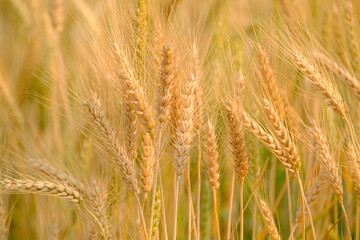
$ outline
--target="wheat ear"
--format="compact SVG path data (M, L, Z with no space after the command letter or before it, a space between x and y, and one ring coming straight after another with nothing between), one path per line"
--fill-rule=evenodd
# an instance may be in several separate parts
M137 75L139 79L141 75L144 65L145 56L146 52L146 46L148 35L148 1L146 0L137 0L135 23L136 35L136 59Z
M28 159L27 162L28 165L35 170L43 173L61 183L71 186L79 192L83 197L85 199L88 193L88 192L83 184L76 179L72 176L67 174L66 173L59 170L53 166L39 159Z
M301 165L300 158L297 149L290 136L287 129L286 129L277 113L268 100L264 99L263 102L263 106L267 116L269 119L273 127L274 127L275 133L279 140L281 145L286 152L292 169L296 172L298 172Z
M360 69L359 49L358 42L356 38L354 24L355 24L354 11L351 1L347 1L345 5L345 18L346 28L348 33L348 37L350 42L349 46L350 54L352 61L351 61L354 68L357 73L359 73Z
M104 239L112 239L112 235L111 224L109 220L107 212L106 203L107 195L104 190L98 187L96 187L91 191L90 196L91 200L92 212L96 218L98 222L101 229L100 234L100 236Z
M274 154L280 161L290 172L295 173L294 169L292 169L292 166L289 161L286 153L281 147L280 143L275 139L268 133L254 120L244 111L243 112L244 126L256 136L268 149L274 153Z
M135 161L137 155L138 141L137 143L138 135L138 118L135 111L132 106L131 103L130 96L125 92L124 116L124 127L125 141L125 145L129 158L131 161Z
M88 101L84 99L84 105L88 113L91 117L104 140L107 148L112 155L115 159L115 164L119 168L121 176L131 192L138 196L139 190L137 180L135 167L133 162L131 162L124 148L120 144L116 133L110 124L103 111L98 104L98 100Z
M30 180L10 179L7 178L0 180L0 190L7 192L12 192L31 193L43 195L48 195L69 200L75 203L79 203L82 202L82 198L79 192L72 187L64 184L47 181L34 181Z
M348 86L353 93L360 102L360 85L357 79L353 76L345 69L341 67L333 60L332 60L323 54L322 54L318 52L314 52L313 54L315 58L321 62L323 64L337 77Z
M275 223L273 216L269 207L265 200L258 198L258 201L257 201L264 223L269 235L269 238L273 240L280 240L281 238Z
M146 131L143 136L143 151L141 163L141 185L143 193L143 202L146 200L147 196L151 189L153 184L154 179L155 161L155 150L153 142L150 136Z
M257 55L259 62L260 70L264 80L264 85L267 91L270 95L276 106L282 111L283 111L284 107L283 106L283 101L281 98L281 94L278 87L277 86L275 77L272 69L270 66L269 59L266 53L259 44L257 50ZM283 112L280 114L283 115Z
M149 104L145 97L144 91L139 82L135 78L132 70L129 64L126 56L124 52L120 50L118 46L114 42L113 47L116 59L119 65L118 73L121 80L125 86L125 91L130 95L131 103L144 127L145 130L149 133L152 138L154 137L154 128L155 124L151 109Z
M324 96L328 104L328 106L335 110L339 114L345 118L347 113L348 113L348 109L340 94L335 86L322 75L318 68L317 68L311 63L303 55L298 52L295 52L295 60L298 66L303 73L307 75L310 80L321 92Z
M171 99L172 99L172 93L173 83L175 75L174 62L174 53L173 49L171 45L167 45L163 47L162 53L161 70L159 81L158 99L157 106L157 110L159 122L163 124L166 122L169 116Z
M236 106L234 102L228 99L225 106L227 118L229 126L230 132L232 151L234 162L234 167L237 174L238 179L241 183L244 179L247 174L249 166L248 161L248 156L246 150L245 140L243 130L244 124L241 120L239 115L236 110Z
M358 199L360 199L360 165L359 158L356 153L353 145L350 141L348 144L348 157L346 160L346 166L352 178L353 187L357 194Z

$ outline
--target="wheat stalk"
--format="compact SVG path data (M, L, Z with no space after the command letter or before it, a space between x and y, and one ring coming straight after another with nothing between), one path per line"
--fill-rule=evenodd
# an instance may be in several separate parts
M1 240L5 240L8 239L8 227L6 222L7 218L7 213L5 201L4 196L0 196L0 238Z

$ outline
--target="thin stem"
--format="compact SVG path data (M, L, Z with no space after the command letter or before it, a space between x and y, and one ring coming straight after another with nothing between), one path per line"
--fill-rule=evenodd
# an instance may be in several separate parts
M257 227L257 208L254 204L253 212L252 210L253 214L253 224L252 235L252 239L256 239Z
M243 240L243 231L244 233L243 224L244 226L243 219L244 221L243 214L243 185L244 181L243 178L240 182L240 217L241 221L240 228L240 240Z
M190 161L188 161L187 168L186 172L185 170L186 184L188 192L188 239L190 240L191 238L192 220L191 216L192 208L192 198L191 194L190 177L189 171L190 169Z
M313 239L316 239L316 235L315 230L313 223L312 216L311 212L306 200L305 194L304 192L302 183L300 178L299 173L295 173L295 175L297 179L299 186L300 191L302 198L302 202L303 204L302 209L303 213L302 214L303 220L303 224L304 226L305 224L305 206L306 208L307 209L310 220L311 227L312 231ZM303 239L304 237L305 239L305 230L303 225Z
M359 225L360 213L360 209L358 204L356 204L356 222L355 220L356 228L356 239L360 239L360 230Z
M127 203L126 212L125 223L124 236L124 240L128 239L127 238L128 227L129 219L130 204L131 202L131 194L129 191L127 194Z
M143 230L145 239L146 240L148 239L146 230L146 226L143 210L141 206L141 203L138 195L135 195L136 200L137 202L138 208L140 215L141 221L143 226Z
M200 209L201 191L201 140L200 142L201 138L200 132L199 130L197 134L198 138L198 158L197 171L198 179L197 177L198 182L197 195L197 208L196 219L198 220L197 223L197 232L200 233Z
M118 176L117 170L115 170L115 188L116 204L116 215L117 219L118 233L118 238L121 239L121 230L120 232L121 227L121 223L119 211L119 206L118 189L118 178L119 174Z
M176 240L177 230L177 216L178 208L177 210L178 206L178 194L179 190L180 176L177 176L176 179L176 185L175 194L174 211L174 218L173 225L174 223L173 230L174 228L173 236L173 240Z
M217 208L217 201L216 190L214 187L212 190L213 194L214 204L214 208L215 218L217 230L218 240L221 240L220 228L219 223Z
M166 240L168 239L167 230L166 218L165 209L163 190L161 175L161 174L158 175L159 179L159 185L161 200L161 205L162 211L161 209L163 224L164 232L163 230L164 238Z
M339 198L339 202L343 212L345 219L346 226L348 234L350 238L351 239L352 239L351 234L350 226L349 223L348 218L344 205L343 201L343 197L341 195Z
M287 189L288 205L289 218L290 232L292 232L293 225L292 224L292 214L291 197L291 193L289 173L287 169L286 170L286 179ZM290 239L294 239L293 238L292 234Z
M189 173L190 173L189 168L189 163L186 172L185 170L186 182L186 187L188 194L189 196L190 194L189 201L189 222L188 235L189 237L187 238L191 239L191 230L195 231L194 232L195 239L198 239L198 235L196 231L197 231L196 226L196 222L195 218L194 211L193 203L191 193L191 183ZM192 226L191 222L191 220L194 224Z
M230 196L229 210L227 211L229 211L228 218L227 235L226 239L228 240L230 239L231 225L232 213L233 197L234 193L235 177L235 172L233 172L232 177L231 189Z

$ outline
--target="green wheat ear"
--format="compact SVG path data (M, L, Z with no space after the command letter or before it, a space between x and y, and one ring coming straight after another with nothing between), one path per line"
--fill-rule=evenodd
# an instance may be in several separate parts
M153 240L157 239L157 235L159 226L159 222L161 214L161 205L160 194L160 190L158 186L156 189L155 201L154 210L154 217L152 229L151 236L151 240Z

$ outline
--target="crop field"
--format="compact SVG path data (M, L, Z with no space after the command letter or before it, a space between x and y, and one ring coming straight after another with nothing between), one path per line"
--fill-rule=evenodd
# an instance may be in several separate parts
M187 239L191 240L304 239L360 239L360 0L350 0L0 0L0 240L65 239L168 240Z

